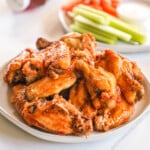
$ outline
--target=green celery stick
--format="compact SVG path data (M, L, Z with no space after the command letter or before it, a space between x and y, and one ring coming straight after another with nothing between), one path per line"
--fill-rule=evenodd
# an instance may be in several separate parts
M116 41L118 40L116 36L109 34L108 33L101 30L97 30L97 29L90 26L84 24L80 22L76 21L75 23L76 25L81 27L82 28L87 30L92 33L98 33L96 34L101 35L113 40Z
M125 32L129 34L131 34L132 37L131 40L134 41L138 42L140 44L144 44L146 40L146 35L145 35L140 31L137 29L139 28L135 26L137 25L132 25L125 22L121 20L106 13L102 11L98 10L95 9L88 6L86 6L81 4L77 6L79 7L79 8L95 14L102 16L107 17L107 18L109 21L109 26L111 26L115 28Z
M74 18L75 20L76 21L86 25L91 26L89 27L94 28L100 31L102 31L110 35L116 36L118 38L122 40L127 42L131 40L131 35L124 32L116 29L112 27L104 25L97 24L88 19L81 16L77 16Z
M79 4L77 7L81 9L85 10L92 13L105 17L105 19L111 20L110 19L107 13L106 13L102 11L100 11L96 9L90 7L82 4Z
M78 5L78 8L82 9L95 14L105 17L108 21L109 19L109 22L115 22L117 20L121 21L119 23L122 25L120 26L124 26L128 28L128 27L131 28L131 27L135 29L133 30L140 31L141 31L140 27L134 24L128 23L120 19L108 14L109 13L107 13L103 11L98 10L85 5L82 4Z
M113 40L102 35L100 35L96 33L92 33L92 34L96 39L96 40L104 42L110 44L115 44L116 42L116 40ZM72 31L82 33L89 33L91 32L83 28L76 24L72 24L70 27Z
M88 11L81 8L81 10L79 7L75 7L73 10L74 15L77 16L75 15L80 15L93 21L100 24L108 25L109 23L108 19L106 19L106 17L101 16L94 13Z
M132 35L131 41L132 40L138 42L139 44L143 44L146 42L146 38L147 39L145 34L144 34L140 31L134 30L134 26L129 26L127 27L125 23L120 20L116 19L117 18L112 18L112 20L110 22L110 26L114 27L123 31Z

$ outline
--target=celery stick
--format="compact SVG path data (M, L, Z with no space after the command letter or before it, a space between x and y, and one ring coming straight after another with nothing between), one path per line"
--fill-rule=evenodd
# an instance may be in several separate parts
M140 44L144 44L146 41L146 35L145 35L141 32L136 30L135 31L133 26L129 26L129 24L127 28L127 25L125 23L118 19L114 18L112 18L110 22L110 26L114 27L123 31L130 34L131 35L132 35L131 41L132 40L138 42Z
M112 35L100 30L97 30L97 29L90 26L84 24L80 22L77 21L74 23L78 25L76 26L80 26L82 28L87 30L92 33L98 33L96 34L101 35L113 40L116 41L118 40L116 36Z
M131 40L131 35L116 29L112 27L103 25L97 24L81 16L77 16L74 18L75 20L76 21L89 26L92 28L94 28L100 31L102 31L110 35L110 34L117 37L122 40L127 42Z
M79 4L77 7L81 9L85 10L92 13L105 17L105 19L111 20L110 19L107 13L104 12L90 7L82 4Z
M73 10L73 12L75 16L78 15L84 16L84 17L89 19L97 23L108 25L109 22L108 21L105 17L98 15L94 13L92 13L88 11L81 8L81 10L79 7L75 7Z
M78 5L79 8L84 10L88 10L87 11L101 16L108 17L106 18L110 21L109 25L116 28L129 34L131 34L132 38L130 38L134 41L136 41L140 44L141 44L145 43L146 39L146 35L145 35L139 31L137 29L139 28L134 25L129 24L123 21L108 14L102 11L91 8L91 7L80 4L81 5Z
M96 33L92 33L92 34L96 39L96 40L104 42L110 44L115 44L116 42L116 40L113 40L104 36L100 35L99 35ZM83 28L76 24L73 24L69 27L73 30L72 31L83 33L89 33L89 31Z
M134 27L134 30L139 31L141 31L140 27L134 24L128 23L120 19L108 14L109 13L107 13L103 11L98 10L85 5L82 4L78 5L78 9L79 7L82 11L82 9L95 14L102 16L106 18L106 20L109 20L109 22L115 22L117 20L121 21L116 24L119 24L120 22L121 26L124 26L128 28L129 26L129 28Z

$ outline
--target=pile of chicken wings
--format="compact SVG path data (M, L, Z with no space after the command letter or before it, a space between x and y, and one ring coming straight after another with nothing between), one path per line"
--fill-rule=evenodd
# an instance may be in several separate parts
M143 76L136 63L131 61L117 53L109 49L102 51L96 52L97 44L93 36L89 34L70 33L61 37L59 40L51 42L43 38L39 38L36 43L37 50L26 49L22 52L8 64L4 79L11 88L13 93L11 101L18 113L29 126L32 126L44 131L56 134L67 135L87 136L94 131L100 132L109 130L125 123L130 119L134 111L134 107L137 101L141 100L144 94L143 80Z

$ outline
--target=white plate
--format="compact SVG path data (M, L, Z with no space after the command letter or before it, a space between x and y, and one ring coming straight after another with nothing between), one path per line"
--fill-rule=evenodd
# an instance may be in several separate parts
M143 32L146 34L147 38L147 42L143 45L134 45L121 42L118 42L118 44L112 45L105 44L101 42L97 42L99 43L98 50L103 50L107 48L111 49L118 52L125 53L133 53L137 52L150 51L150 19L146 21L143 27L144 28ZM59 10L59 19L62 25L66 32L71 32L71 28L70 30L69 26L72 22L70 18L69 20L69 16L68 18L67 15L63 12L65 11ZM137 1L141 3L143 3L150 6L150 1L148 0L125 0L121 2L133 1Z
M128 123L125 124L121 126L111 130L107 132L99 133L101 132L93 132L90 136L86 137L80 137L74 136L68 135L70 136L64 136L47 133L34 128L30 127L19 117L14 108L11 104L10 101L11 92L9 88L5 82L3 81L4 71L6 69L6 65L4 65L4 66L0 68L0 97L1 95L0 102L0 114L1 114L17 126L19 127L30 134L41 139L58 142L71 143L76 143L94 141L98 140L100 141L107 138L107 137L111 135L115 135L121 133L121 131L134 124L145 116L143 115L148 111L150 102L150 86L148 81L145 77L144 80L145 95L143 99L144 100L142 100L136 104L136 106L134 114Z

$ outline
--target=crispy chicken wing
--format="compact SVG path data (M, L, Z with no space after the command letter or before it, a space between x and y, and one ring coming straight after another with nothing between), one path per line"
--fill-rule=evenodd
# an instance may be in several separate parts
M85 50L89 51L90 55L94 58L92 59L95 59L95 51L94 53L96 46L97 48L97 44L94 37L90 34L84 34L74 33L71 33L67 34L63 36L62 36L60 40L65 42L69 48L71 53L73 54L76 50L85 51Z
M134 105L132 105L128 104L123 98L121 100L114 109L110 110L109 110L105 108L100 110L99 114L95 116L93 120L94 122L94 129L97 131L106 131L112 128L114 128L125 123L130 119L132 114L133 114L134 109Z
M65 43L61 41L54 41L56 42L52 42L49 46L42 50L37 52L36 54L37 58L42 58L44 61L44 66L47 68L49 65L59 69L68 69L66 68L70 67L70 62L71 60L69 48L66 44L67 43Z
M77 108L80 110L81 110L83 106L89 98L89 96L86 89L85 85L85 81L84 80L80 80L75 84L74 85L70 90L69 97L69 102L73 104Z
M97 56L96 63L96 67L102 66L100 67L102 67L106 70L112 73L113 73L117 80L117 84L119 85L124 96L127 101L132 104L139 100L143 97L144 93L144 88L142 84L143 78L143 76L140 70L137 66L135 62L130 61L122 56L110 50L106 50L98 55Z
M26 86L22 85L17 85L13 87L13 92L14 94L12 98L12 102L16 108L18 112L23 118L27 123L28 125L36 127L40 129L57 134L61 134L66 135L71 134L80 135L85 135L85 136L92 132L93 128L92 127L92 121L89 119L83 116L75 107L60 96L56 95L54 96L53 100L49 101L43 98L38 98L34 99L31 103L25 97Z
M69 49L65 43L61 41L56 41L58 42L53 42L50 46L43 50L41 51L35 52L31 51L33 50L27 49L24 51L17 57L11 61L8 67L8 69L5 76L5 80L8 84L12 84L23 83L29 84L41 78L46 75L48 75L52 77L52 78L56 78L62 73L67 69L70 67L71 62L71 58L70 54Z
M16 84L21 82L22 83L29 83L33 81L38 79L43 76L44 72L43 66L43 62L41 60L37 59L34 58L34 54L33 50L29 49L27 49L24 51L18 56L9 63L8 68L6 72L6 74L4 78L7 83L10 84Z
M116 80L113 74L110 73L106 71L102 68L100 67L97 69L81 60L80 61L76 61L75 68L83 73L83 75L86 81L86 85L92 101L93 106L97 109L100 109L103 103L109 106L109 104L111 100L113 104L114 102L114 106L112 107L115 107L115 104L118 100L118 94Z
M89 118L93 118L96 115L97 111L93 106L91 100L90 101L90 96L87 90L86 84L85 80L83 80L79 79L81 80L77 81L75 85L70 89L69 98L69 102L72 104L86 116Z
M29 100L31 100L37 97L46 97L56 94L60 93L61 91L70 87L74 84L76 80L76 75L71 71L69 71L64 74L60 75L59 78L55 79L51 79L51 78L47 76L35 82L30 84L26 89L26 96L27 96Z

